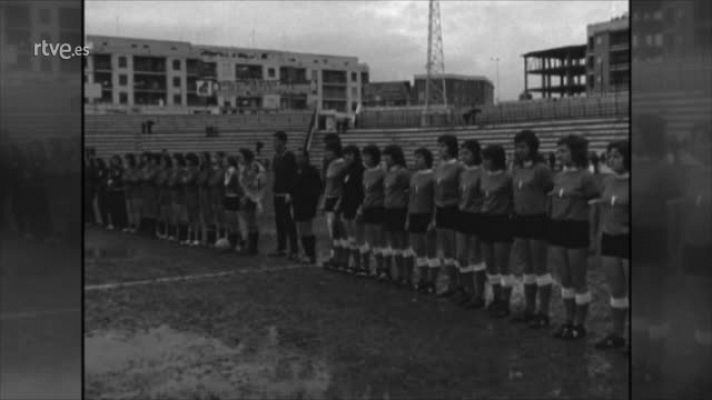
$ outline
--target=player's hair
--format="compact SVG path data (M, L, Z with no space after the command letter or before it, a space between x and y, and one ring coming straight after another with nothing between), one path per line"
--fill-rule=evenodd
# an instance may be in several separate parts
M630 142L627 140L621 140L617 141L610 142L607 147L607 151L609 152L614 149L618 151L621 155L623 159L623 165L626 171L630 171L631 167ZM608 156L605 157L608 158Z
M588 150L588 142L583 136L572 134L557 140L557 146L565 146L569 148L571 155L572 163L579 168L587 168L589 163Z
M360 151L358 147L354 145L348 145L350 146L346 146L343 150L343 154L345 155L349 154L353 155L354 159L354 164L358 165L362 164L361 152Z
M237 168L238 166L238 164L237 157L231 155L227 157L227 159L228 167L232 167Z
M136 159L135 155L131 153L127 153L124 157L127 163L127 166L131 168L135 168L136 166Z
M473 165L480 165L482 161L482 152L480 143L476 139L466 140L462 145L462 148L469 150L473 156Z
M387 145L383 151L383 155L387 155L391 157L395 165L399 165L404 167L406 166L406 162L405 158L404 153L401 147L397 145Z
M438 137L437 142L438 144L442 144L446 146L448 150L449 157L458 158L458 142L456 136L449 134L445 134Z
M288 139L286 132L279 130L280 131L276 131L273 136L278 140L282 142L286 143Z
M239 151L244 159L246 163L250 163L255 160L255 155L253 151L249 149L245 148L241 148Z
M335 155L337 157L341 157L342 155L342 148L340 143L330 142L325 144L325 151L332 151Z
M533 130L526 129L519 132L515 135L514 140L515 145L521 143L523 143L527 145L529 149L529 158L534 162L545 162L544 157L539 153L540 143L539 139ZM514 160L515 165L521 166L524 160L520 160L515 155Z
M492 164L492 169L496 171L506 169L506 153L504 149L501 145L489 145L482 151L482 155L483 159L491 160Z
M368 155L371 159L375 166L376 165L380 164L381 160L381 152L380 148L376 145L375 144L372 144L365 146L362 151L363 155Z
M194 153L188 153L185 158L187 162L193 165L197 165L199 164L199 160L198 156Z
M418 155L422 156L425 161L427 168L432 168L433 164L433 157L432 152L428 149L424 147L419 147L421 148L416 149L414 153L417 157Z

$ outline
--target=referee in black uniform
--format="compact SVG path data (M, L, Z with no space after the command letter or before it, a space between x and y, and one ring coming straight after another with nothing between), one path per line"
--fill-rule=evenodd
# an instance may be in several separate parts
M274 135L274 147L275 153L272 163L272 168L274 172L273 190L274 198L274 207L278 246L277 251L271 256L282 257L286 255L286 242L288 236L290 247L289 259L298 260L299 252L296 226L292 216L291 207L291 199L289 193L293 190L292 186L296 180L296 174L297 168L295 155L286 149L287 135L284 131L277 131Z

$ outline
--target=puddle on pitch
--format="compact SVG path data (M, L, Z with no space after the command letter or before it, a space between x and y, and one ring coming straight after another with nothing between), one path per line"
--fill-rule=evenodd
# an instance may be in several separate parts
M331 381L331 376L324 362L316 361L280 348L276 328L270 328L255 351L245 351L243 344L232 347L216 339L200 335L175 331L165 325L146 332L129 334L112 331L90 333L85 339L85 350L86 392L88 397L119 399L161 399L172 398L213 399L252 398L265 399L326 398L326 393Z

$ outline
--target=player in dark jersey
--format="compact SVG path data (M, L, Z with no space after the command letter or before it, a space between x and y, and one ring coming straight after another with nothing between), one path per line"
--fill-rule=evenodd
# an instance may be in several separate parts
M629 304L628 295L630 251L630 217L629 213L630 199L630 147L628 141L620 141L609 144L607 160L612 173L605 176L603 183L602 197L594 202L600 210L600 217L597 223L597 230L601 232L600 248L602 265L607 274L610 293L610 304L612 316L612 329L608 335L596 344L596 348L604 350L625 347L624 330Z
M342 193L338 202L337 208L341 217L344 228L345 238L341 238L342 255L342 259L337 260L343 269L347 269L353 273L358 273L361 269L361 264L359 248L357 244L357 238L364 236L359 232L363 226L355 220L358 208L362 203L364 197L362 181L364 168L359 148L356 146L347 146L343 152L345 164L345 172L343 176ZM351 269L350 257L353 256L354 263Z
M159 155L160 163L156 178L156 182L158 193L159 221L157 225L158 229L158 233L157 237L160 239L168 239L169 235L169 228L171 224L171 205L170 176L172 173L172 159L167 155Z
M406 222L408 211L408 194L410 183L410 174L407 168L405 158L401 147L396 145L389 145L382 151L386 172L384 178L384 220L383 225L387 247L384 256L384 262L381 273L381 279L388 279L404 286L412 286L412 282L407 282L405 274L405 259L408 255L407 250L409 246L406 231ZM392 273L392 262L395 263L397 274L395 278Z
M180 242L183 236L182 217L182 204L184 204L184 196L181 181L183 170L185 163L182 154L177 153L173 155L173 166L169 180L169 184L171 188L171 213L172 221L171 223L173 227L172 233L169 237L169 241L176 241Z
M139 226L142 212L142 199L140 191L140 171L134 154L129 153L124 156L125 164L124 178L127 213L127 227L122 230L126 233L136 233Z
M549 309L553 279L547 265L547 251L546 234L548 193L553 189L553 176L547 162L539 153L539 140L532 130L522 130L514 137L515 155L512 171L514 210L513 225L514 243L512 247L512 258L523 263L523 272L525 307L523 313L514 317L512 321L526 323L533 328L542 328L549 325ZM539 298L539 307L537 310L537 293Z
M363 148L362 153L364 164L366 168L363 172L363 182L364 198L357 212L357 217L364 226L364 233L360 249L362 272L372 277L376 277L378 273L372 272L370 263L372 254L376 260L377 271L382 270L383 260L383 235L382 226L384 211L384 181L385 172L381 165L381 152L377 145L368 145Z
M482 224L482 207L484 199L484 193L482 189L482 175L486 172L481 169L482 160L480 143L475 140L466 140L460 148L460 159L464 166L459 179L459 210L460 214L457 238L457 245L459 269L459 281L461 285L453 299L455 303L469 309L478 309L484 307L485 299L486 268L483 257L481 240L480 240Z
M493 295L493 300L487 307L488 311L492 317L501 318L509 315L512 288L514 280L509 267L509 262L513 237L511 226L511 215L513 207L512 178L506 170L506 154L503 147L498 145L490 145L483 150L482 155L485 172L482 176L481 189L484 195L482 206L481 225L481 238L483 245L483 251Z
M435 195L434 199L436 208L435 217L435 224L437 231L437 244L441 259L431 260L431 285L427 291L434 293L441 266L445 268L449 278L449 287L438 296L449 297L455 294L455 290L457 286L458 271L457 266L456 234L459 224L459 179L464 167L458 160L458 142L456 137L452 135L443 135L438 138L440 161L434 172L435 176Z
M209 152L203 152L200 157L198 177L197 181L199 194L198 202L199 206L199 216L200 236L199 241L200 245L205 246L209 243L208 236L208 230L213 221L212 208L209 198L209 181L211 173L211 156Z
M199 188L198 184L199 168L199 160L197 155L193 153L186 154L187 163L185 173L182 179L184 187L187 219L188 224L187 235L184 245L195 246L199 245L200 220L199 219Z
M227 168L224 174L224 199L225 221L227 234L227 238L231 246L234 246L235 251L242 252L242 240L240 233L239 215L240 207L244 193L243 188L240 183L240 170L237 157L231 156L227 156Z
M559 272L562 288L562 297L566 313L565 323L554 333L554 337L566 340L577 340L586 336L585 323L591 298L586 277L590 239L590 207L588 202L600 194L593 176L588 169L587 140L580 136L570 135L557 141L557 156L564 168L554 176L554 187L550 194L551 203L550 214L550 242L548 258Z
M416 290L423 292L431 285L429 259L436 257L436 249L434 237L434 227L432 223L435 210L434 199L434 190L433 155L427 148L421 147L415 151L415 171L411 176L409 195L408 218L406 225L409 235L409 241L415 257L415 264L419 278ZM409 268L406 272L408 281L413 281L414 271Z
M210 223L214 230L214 234L210 241L213 246L220 239L227 239L227 233L225 227L225 220L224 197L225 188L224 184L225 168L226 162L224 153L217 153L215 158L211 163L210 170L210 175L208 184L209 200L211 207L211 214L213 218Z
M117 154L111 157L111 163L107 179L107 187L109 218L109 229L123 229L126 225L126 207L124 189L122 160Z
M337 205L338 201L341 196L343 188L343 179L346 169L346 165L342 155L342 150L341 146L335 143L328 143L325 147L325 160L329 160L324 179L325 183L324 208L329 236L332 242L332 246L330 259L325 262L323 267L329 269L339 269L342 267L339 261L344 259L344 253L348 253L348 248L345 248L345 239L344 229L339 216Z
M316 212L318 207L319 199L323 191L323 186L319 171L310 162L308 150L303 149L297 153L296 158L297 165L296 178L291 195L295 220L298 232L301 238L301 242L305 257L301 260L303 264L314 265L317 263L316 245L316 237L313 231L313 221L316 216Z

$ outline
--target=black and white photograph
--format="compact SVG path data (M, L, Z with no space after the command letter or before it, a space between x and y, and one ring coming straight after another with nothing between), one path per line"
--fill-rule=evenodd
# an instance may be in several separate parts
M278 2L180 1L86 1L85 6L86 40L92 52L84 64L85 316L85 396L99 399L354 399L525 398L628 399L630 351L629 323L630 201L630 17L627 1L453 2L429 1L282 1Z

